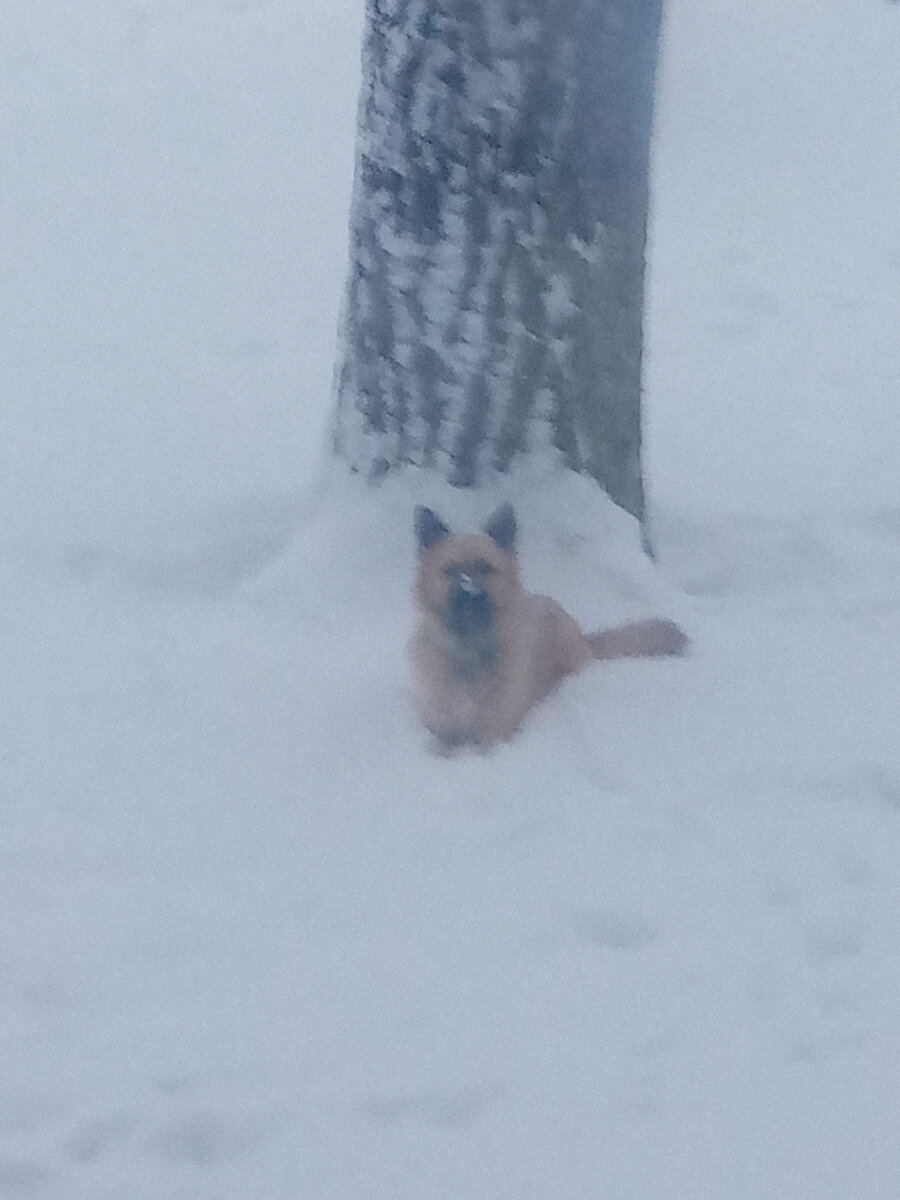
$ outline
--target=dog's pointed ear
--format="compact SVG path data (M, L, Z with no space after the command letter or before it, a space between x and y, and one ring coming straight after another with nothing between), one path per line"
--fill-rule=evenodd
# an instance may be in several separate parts
M484 530L501 549L509 553L514 553L517 530L517 525L514 510L511 504L505 503L494 511L483 526Z
M449 529L439 517L429 508L422 506L416 506L414 523L417 548L421 553L449 534Z

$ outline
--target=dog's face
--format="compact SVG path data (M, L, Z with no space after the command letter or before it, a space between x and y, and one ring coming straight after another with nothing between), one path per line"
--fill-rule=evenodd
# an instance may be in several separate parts
M423 609L437 617L450 633L461 638L476 636L496 626L521 590L515 553L516 518L510 505L504 505L491 516L480 534L454 536L432 510L420 507L416 512L416 534L420 557L417 585L418 600Z

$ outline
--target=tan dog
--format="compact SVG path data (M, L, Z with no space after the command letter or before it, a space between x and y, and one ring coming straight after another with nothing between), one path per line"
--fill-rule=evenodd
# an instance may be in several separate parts
M511 505L499 507L478 535L454 536L431 509L418 507L414 523L420 558L416 588L418 623L413 649L417 706L420 718L444 753L466 744L484 747L512 738L527 712L566 676L575 673L593 659L682 654L688 639L673 622L656 619L585 635L571 616L550 598L527 592L521 583L515 551L516 521Z

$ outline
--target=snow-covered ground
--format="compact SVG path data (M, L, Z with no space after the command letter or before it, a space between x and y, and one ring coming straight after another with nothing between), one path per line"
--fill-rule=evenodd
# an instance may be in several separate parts
M485 757L432 758L411 713L405 645L411 623L411 506L426 498L461 527L475 523L499 497L452 494L429 479L399 480L375 493L333 474L310 491L325 423L344 252L361 5L342 0L308 9L284 0L7 0L0 12L0 411L0 1197L98 1200L896 1200L900 1186L900 646L899 338L900 11L886 3L671 0L661 98L648 375L649 452L659 567L641 556L632 524L581 481L528 474L514 478L526 582L557 595L587 627L653 611L679 619L694 639L687 660L597 665L535 711L518 741Z

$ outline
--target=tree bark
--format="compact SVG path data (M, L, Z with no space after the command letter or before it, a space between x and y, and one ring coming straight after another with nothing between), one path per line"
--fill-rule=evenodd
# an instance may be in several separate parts
M591 474L619 505L642 518L644 502L640 457L642 323L651 122L662 0L368 0L356 173L351 222L351 258L337 377L336 451L355 469L373 477L408 464L437 467L457 486L476 486L489 472L503 472L521 454L558 454L571 469Z

